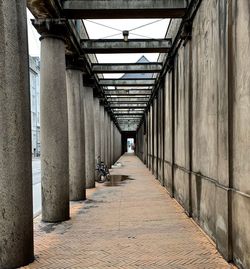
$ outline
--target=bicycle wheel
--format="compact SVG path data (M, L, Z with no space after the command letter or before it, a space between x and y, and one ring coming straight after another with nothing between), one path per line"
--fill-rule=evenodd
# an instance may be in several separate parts
M106 180L109 181L110 181L111 177L110 174L107 174L106 176Z
M99 183L104 183L106 180L106 176L103 175L99 175L96 181Z

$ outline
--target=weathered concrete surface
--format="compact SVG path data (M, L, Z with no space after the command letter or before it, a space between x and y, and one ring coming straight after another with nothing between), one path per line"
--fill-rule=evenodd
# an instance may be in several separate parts
M158 169L158 179L162 185L164 184L163 179L164 175L163 166L163 145L163 115L164 111L163 104L163 90L164 89L160 88L158 94L158 115L157 119L158 123L158 165L157 163Z
M232 31L231 41L232 47L230 47L230 67L231 67L229 81L232 86L230 100L233 112L232 118L231 129L232 135L230 143L232 143L232 185L235 190L232 194L233 198L232 203L233 249L233 255L235 260L244 268L250 268L250 218L250 182L249 178L250 172L250 128L249 124L250 120L250 75L249 68L250 46L250 35L249 31L250 19L250 3L246 0L238 1L234 0L232 3L232 18L232 28L229 29Z
M147 138L148 140L147 134L144 134L143 137L144 142L143 143L143 163L146 164L147 162L147 155L148 157L147 150L148 152L147 145Z
M192 170L200 175L192 178L192 190L197 189L197 195L192 197L197 201L196 208L193 204L193 215L195 219L199 218L199 222L203 228L217 243L219 249L227 259L231 260L231 243L229 242L231 232L229 224L229 217L228 206L225 206L219 202L228 200L228 192L226 188L230 186L229 177L229 157L228 114L231 108L228 107L228 60L227 56L228 48L227 16L227 2L214 0L209 2L204 1L201 6L194 21L192 45L192 56L193 60L192 67L192 107ZM213 179L212 181L207 178Z
M149 168L152 173L153 173L154 167L154 117L153 102L150 106L150 142L149 140L150 144L149 159L149 166L150 166Z
M95 186L95 166L96 162L95 157L95 129L94 124L95 126L94 111L94 102L93 91L92 87L89 86L84 84L85 83L83 80L84 98L84 112L85 124L84 128L85 140L85 172L86 188L94 188Z
M169 196L140 161L134 156L124 156L119 159L123 167L112 171L113 176L111 182L104 185L99 184L95 190L87 190L87 200L83 203L77 202L72 204L71 210L72 218L67 222L52 226L42 223L37 219L35 225L35 240L37 244L37 251L38 259L32 264L23 268L30 269L51 267L58 269L66 266L73 269L82 268L90 269L117 268L135 269L142 268L173 269L182 268L189 269L200 268L207 269L211 268L226 269L234 268L219 255L215 247L194 223L191 219L185 215L182 208L173 200ZM49 246L49 252L47 247L43 246Z
M84 120L83 93L83 84L82 71L75 69L67 69L66 73L67 95L68 109L69 147L69 174L70 196L71 201L83 200L86 198L85 183L85 169L84 132Z
M227 260L233 260L242 268L250 268L249 256L250 248L250 230L247 224L250 220L249 193L249 177L250 171L249 158L250 154L249 149L250 133L248 124L250 117L249 109L250 97L249 90L250 84L249 80L250 74L248 70L250 53L249 14L249 1L226 1L212 0L202 2L194 19L192 33L192 40L179 48L174 60L172 69L166 74L165 89L165 113L164 182L167 189L206 232L216 243L218 249ZM148 147L152 139L153 146L152 151L154 156L159 155L161 147L155 152L156 139L154 133L161 130L155 125L155 119L160 117L155 115L155 109L156 105L154 100L152 113L150 108L148 123L150 127L148 133L154 137L148 140ZM150 149L149 152L148 165L158 178L160 173L155 173L155 162L150 161Z
M138 157L142 160L143 160L143 139L142 128L140 127L137 132L136 135L136 147L135 152Z
M116 126L114 126L114 159L115 157L114 162L116 162L121 155L122 145L121 133L120 132Z
M153 102L153 129L154 127L153 134L153 161L152 172L155 176L157 179L158 177L157 161L158 157L158 123L157 119L158 113L158 105L156 97Z
M151 145L151 139L150 134L151 130L150 125L150 107L147 113L147 121L146 126L147 124L147 131L146 129L147 135L147 160L146 165L149 170L150 170L150 154L151 156L150 152L151 148L150 149Z
M95 138L95 165L97 162L97 157L100 156L101 156L101 136L100 119L100 105L99 98L95 97L94 100L94 120ZM96 178L97 180L98 173L97 175L97 170L95 173Z
M103 131L104 139L104 146L105 150L104 148L105 151L104 152L105 156L104 161L107 166L108 162L108 128L107 130L108 122L108 114L106 110L104 112L104 127Z
M33 224L32 201L32 179L31 156L30 104L29 85L28 56L27 31L26 20L26 1L1 1L0 2L0 104L0 268L15 268L27 264L33 260Z
M110 157L111 165L114 164L114 131L113 122L111 119L110 126Z
M189 175L190 174L186 172L190 170L190 150L189 123L189 109L191 109L189 106L189 101L190 95L189 91L190 85L190 77L189 73L191 72L190 64L191 64L190 52L191 42L189 42L186 46L180 48L177 55L175 59L175 76L174 78L176 83L175 87L174 100L175 113L174 114L174 134L175 138L174 149L174 161L175 165L173 177L174 179L174 195L178 202L185 208L186 212L190 213L190 207L189 209L190 201L191 197L189 192L190 188Z
M111 168L111 121L110 116L111 115L107 114L107 164L108 168Z
M104 130L105 126L105 116L104 107L102 104L100 107L100 136L101 156L101 160L104 161L105 159L105 134Z
M165 83L165 107L164 112L165 110L164 129L164 185L167 189L171 196L173 196L173 148L174 144L173 127L173 111L172 113L174 101L173 100L173 92L174 94L172 81L173 79L173 72L170 72L166 74Z
M46 37L41 40L41 167L42 189L42 217L44 221L51 222L57 222L69 219L69 182L68 130L67 97L65 69L66 69L65 58L65 45L61 38Z

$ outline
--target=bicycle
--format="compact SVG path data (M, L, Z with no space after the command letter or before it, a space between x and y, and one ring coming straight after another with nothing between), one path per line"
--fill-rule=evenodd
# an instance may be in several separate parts
M110 180L110 175L108 167L106 166L104 162L100 160L100 156L98 156L97 160L96 171L98 171L98 176L97 174L96 182L101 183L103 183Z

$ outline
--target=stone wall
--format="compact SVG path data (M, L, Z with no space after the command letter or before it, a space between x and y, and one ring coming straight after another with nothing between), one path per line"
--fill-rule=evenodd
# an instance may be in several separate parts
M203 0L193 21L192 32L192 40L180 46L173 60L173 65L166 74L164 94L158 93L151 106L147 116L148 126L148 166L159 180L163 177L162 183L168 191L183 207L188 215L192 217L215 242L218 249L227 260L233 260L241 268L250 268L250 179L250 73L249 69L250 49L250 4L248 0ZM163 173L160 167L164 163ZM160 127L163 121L165 126Z

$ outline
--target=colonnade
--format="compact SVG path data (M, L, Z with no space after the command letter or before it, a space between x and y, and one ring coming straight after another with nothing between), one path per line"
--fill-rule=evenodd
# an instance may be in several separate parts
M100 102L99 98L94 96L93 86L82 68L82 63L73 57L65 59L65 41L63 35L59 35L61 27L47 22L43 27L41 39L41 166L42 188L42 220L48 222L58 222L70 219L69 200L84 200L86 196L86 188L95 188L95 174L96 158L100 155L102 160L110 166L121 156L121 134L106 109ZM29 263L34 259L33 226L32 181L31 137L30 116L29 72L26 15L26 0L18 1L0 1L0 134L0 254L0 268L16 268Z

